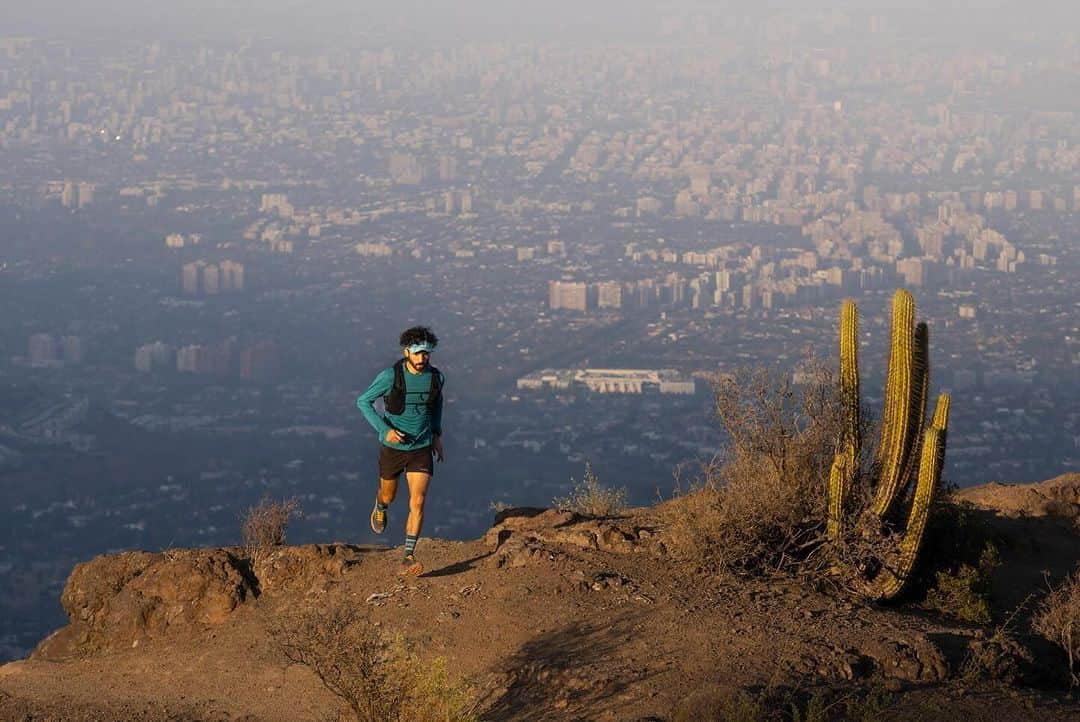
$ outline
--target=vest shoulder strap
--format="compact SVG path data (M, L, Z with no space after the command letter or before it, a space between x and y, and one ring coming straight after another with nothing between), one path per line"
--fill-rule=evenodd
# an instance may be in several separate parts
M395 415L403 413L405 405L406 390L404 372L405 359L400 359L393 364L393 381L391 389L384 396L384 403L388 412ZM427 403L428 408L433 410L441 395L442 379L441 373L435 366L428 366L431 374L431 382Z

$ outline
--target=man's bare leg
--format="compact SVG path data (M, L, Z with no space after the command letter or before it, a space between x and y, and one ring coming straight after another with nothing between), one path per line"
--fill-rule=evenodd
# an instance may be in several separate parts
M427 489L432 475L422 472L407 472L407 480L410 496L410 509L406 525L406 534L413 536L419 536L422 526L424 507Z
M380 483L379 490L377 494L377 501L388 506L393 502L396 496L398 485L398 478L388 479L384 479L380 478Z
M384 479L380 478L380 485L377 494L377 502L371 514L371 528L376 534L380 534L385 530L386 520L386 510L395 498L397 490L397 479Z
M416 576L423 572L423 565L415 559L413 552L422 527L424 506L426 499L426 494L431 475L423 472L407 472L406 476L410 495L409 503L410 509L406 524L406 542L405 547L406 563L401 572L408 576Z

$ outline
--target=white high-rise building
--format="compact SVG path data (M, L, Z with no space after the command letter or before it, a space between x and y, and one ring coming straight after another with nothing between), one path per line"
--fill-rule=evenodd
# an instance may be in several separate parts
M149 344L145 344L136 348L134 356L135 369L140 372L147 373L155 369L169 366L172 361L172 348L159 340Z
M202 347L197 345L188 345L177 350L176 365L177 371L183 373L199 373L199 369L200 357L203 351Z
M200 283L201 269L205 264L201 261L186 263L182 266L181 273L182 290L185 295L198 295L200 288Z
M622 287L620 283L616 281L601 282L597 284L597 304L599 308L621 308L622 304Z
M583 311L587 310L588 304L588 285L583 282L574 282L553 281L549 282L549 305L551 309L565 309Z
M244 265L235 261L225 260L219 266L221 277L221 289L225 292L235 292L242 291L244 287Z
M71 335L65 335L60 340L60 346L62 353L63 360L65 364L78 364L82 362L84 354L82 340L79 336Z
M203 290L206 295L217 295L221 289L220 276L221 275L217 265L211 264L204 267L203 272Z
M53 363L58 360L57 353L57 346L56 341L51 334L43 333L33 334L29 339L28 346L29 359L32 365L45 365Z

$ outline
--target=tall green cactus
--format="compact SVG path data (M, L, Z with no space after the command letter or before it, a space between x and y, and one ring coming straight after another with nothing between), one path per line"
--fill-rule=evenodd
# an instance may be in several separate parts
M841 399L844 423L840 449L836 455L830 475L829 514L827 532L832 539L838 537L842 529L844 510L858 463L858 456L861 443L861 427L858 364L858 336L857 309L854 302L848 298L843 304L841 313L840 356Z
M901 475L901 486L906 485L912 477L921 457L921 449L925 428L925 421L929 390L929 347L928 328L926 322L919 322L915 328L914 335L912 388L913 400L909 422L910 432L910 444ZM882 514L888 513L887 508Z
M870 511L878 520L887 521L913 479L917 478L905 529L894 558L884 560L874 576L865 582L864 592L873 598L888 599L899 594L910 575L920 548L934 493L939 483L944 459L946 432L950 400L947 394L940 394L930 427L926 428L925 418L929 387L929 353L927 324L914 322L915 308L911 293L899 288L893 298L891 343L885 394L880 445L874 467L878 475ZM835 540L841 537L845 524L845 505L859 467L861 447L857 345L857 308L849 298L842 306L840 330L840 374L843 430L829 479L827 534Z
M881 470L873 506L874 513L882 517L886 515L897 496L897 491L905 481L902 477L912 446L911 421L916 377L914 341L914 301L910 293L900 288L894 295L892 310L892 331L878 459Z

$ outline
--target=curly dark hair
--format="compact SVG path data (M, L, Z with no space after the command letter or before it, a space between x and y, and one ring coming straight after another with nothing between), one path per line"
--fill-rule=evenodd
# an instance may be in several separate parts
M399 346L406 347L415 344L425 342L429 343L433 348L437 346L438 340L435 334L428 328L424 326L414 326L402 332L399 339Z

